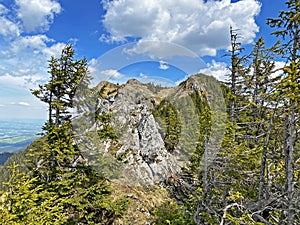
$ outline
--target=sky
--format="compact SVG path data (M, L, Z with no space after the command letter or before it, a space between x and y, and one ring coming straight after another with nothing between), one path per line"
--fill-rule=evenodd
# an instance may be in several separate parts
M237 29L241 37L240 41L247 50L259 36L265 36L266 46L271 46L277 40L269 34L273 31L266 24L266 18L276 18L280 10L286 8L283 0L172 0L88 0L84 1L76 0L0 0L0 118L39 118L46 119L47 106L43 104L30 93L30 89L35 89L39 84L43 84L49 79L48 62L51 56L59 57L62 49L67 43L74 44L77 59L87 57L90 73L94 78L93 85L104 79L123 84L128 78L137 78L144 82L155 82L164 85L175 85L192 74L200 72L214 76L220 80L224 80L229 72L228 67L229 59L224 56L230 44L229 27Z

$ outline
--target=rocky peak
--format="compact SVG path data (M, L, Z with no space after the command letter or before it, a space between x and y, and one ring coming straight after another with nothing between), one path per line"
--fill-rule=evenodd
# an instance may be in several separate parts
M164 120L168 120L168 116L164 119L157 118L157 111L161 106L161 110L166 110L167 105L160 105L165 101L170 102L173 108L169 113L173 114L178 119L175 112L184 113L184 109L180 109L181 102L188 102L183 98L193 91L202 92L204 88L197 76L192 76L177 87L171 88L160 88L142 83L135 79L131 79L124 85L118 85L107 82L101 82L98 86L98 90L102 90L103 94L100 98L97 112L101 112L95 125L85 131L90 135L93 131L97 138L84 137L89 140L88 142L89 148L84 146L85 149L90 149L84 153L89 157L99 155L105 156L110 155L108 158L118 165L116 171L108 178L112 178L122 180L127 180L127 182L153 184L163 182L168 176L177 172L182 165L178 161L181 156L183 144L179 144L179 140L171 143L176 147L169 148L170 143L166 143L171 137L180 135L180 130L173 134L166 134L167 130L181 129L174 123L170 129ZM198 120L193 121L193 116L189 110L188 115L190 118L185 126L190 128L196 133L198 128L194 128ZM97 164L97 160L93 159L89 163ZM95 165L98 168L103 168L101 165Z
M205 90L203 86L203 82L201 82L201 77L198 75L195 75L191 76L186 80L179 84L179 88L187 90L192 90L201 92Z
M132 78L133 79L129 79L126 84L129 85L142 85L142 83L136 79Z

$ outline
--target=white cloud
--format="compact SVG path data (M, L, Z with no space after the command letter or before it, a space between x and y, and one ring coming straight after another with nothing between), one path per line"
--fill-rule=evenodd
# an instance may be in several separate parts
M110 40L115 41L126 41L128 37L138 38L141 41L161 41L175 43L186 47L201 55L215 55L217 49L226 49L229 45L229 26L240 29L239 32L243 38L242 43L251 43L259 29L255 22L254 17L260 12L260 3L256 0L243 0L233 3L229 0L211 1L204 2L203 0L146 0L142 1L130 0L114 1L102 0L106 13L104 16L103 23L110 35ZM107 41L107 35L104 39Z
M148 78L148 75L144 74L145 73L141 73L140 72L139 77L144 79Z
M2 36L8 38L12 38L16 37L20 35L20 31L18 26L19 25L15 23L6 18L6 16L9 12L9 11L6 7L1 4L0 5L0 25L1 23L0 30L0 36Z
M18 102L10 102L10 106L22 106L25 107L23 106L27 107L32 105L28 102L26 101L20 101Z
M113 69L109 69L109 70L102 71L101 74L107 77L107 79L115 79L122 78L124 75L119 72L118 71Z
M283 74L282 67L283 69L286 65L286 62L279 61L275 61L275 65L274 70L276 71L272 74L272 78L273 76L274 78L282 75Z
M0 40L2 40L0 43L0 81L5 82L14 81L15 84L22 85L42 80L41 77L45 80L48 76L48 61L52 55L58 57L62 49L66 45L63 43L57 43L53 40L49 38L44 34L29 35L25 33L22 33L22 20L24 26L30 27L33 29L40 27L41 28L45 28L50 25L55 14L60 12L61 9L60 4L53 0L45 0L41 1L37 0L16 0L17 9L8 9L0 3ZM25 80L25 84L21 82Z
M47 42L48 42L52 41L45 35L35 35L33 36L27 36L21 37L16 40L13 43L12 41L11 47L12 53L16 54L16 55L20 54L25 51L32 50L40 50L46 47Z
M120 79L125 77L125 75L119 72L119 68L113 67L111 67L107 64L103 65L103 62L100 56L100 58L95 59L91 59L88 64L89 70L90 73L93 78L92 83L92 85L96 85L99 82L103 80L113 80Z
M17 38L13 41L8 44L0 44L0 76L7 75L21 77L28 76L32 77L37 76L44 76L44 78L48 77L47 69L48 61L52 55L57 56L59 55L64 45L63 43L56 43L44 35L36 35L32 36L21 36Z
M135 55L139 55L145 57L150 57L150 59L164 59L168 58L169 59L173 57L174 56L184 56L188 57L197 58L198 56L196 53L185 47L181 45L179 45L175 43L165 41L153 40L146 40L142 39L135 43L134 44L136 45L128 45L130 46L124 48L124 53L131 56Z
M43 76L36 75L32 76L33 75L17 76L13 76L8 74L4 74L6 75L0 76L0 84L2 84L8 86L13 86L25 89L25 90L29 90L31 88L36 88L38 84L42 83L45 81L45 77ZM24 73L25 74L29 72L27 71L21 71L23 70L19 71L20 74Z
M18 102L18 105L23 106L29 106L31 105L27 102Z
M140 72L138 80L143 83L152 83L158 85L160 85L164 87L170 87L175 86L175 83L172 81L166 78L153 76L150 76L144 73Z
M94 58L90 60L89 63L88 68L89 66L89 72L93 74L93 73L97 73L98 71L96 67L98 63L98 60Z
M34 55L31 56L40 55L44 56L42 57L48 59L52 56L58 57L61 53L62 50L65 45L65 43L55 43L55 41L54 40L49 38L45 35L44 34L40 34L40 35L27 36L21 37L17 39L13 42L11 44L11 52L15 55L21 55L25 53L29 53Z
M55 0L16 0L17 9L17 13L18 17L22 20L23 25L26 32L30 32L40 30L48 30L50 25L53 21L55 15L60 13L62 9L61 8L60 4Z
M9 11L4 5L0 4L0 16L7 14Z
M0 101L5 107L6 111L0 111L0 117L15 116L19 113L14 110L19 106L32 106L23 108L22 112L22 116L34 117L40 114L45 114L44 109L41 113L41 103L30 93L29 89L36 89L38 84L42 84L49 78L48 69L49 60L51 56L58 57L65 44L56 42L41 32L47 31L53 20L55 15L61 12L61 7L57 0L16 0L14 8L7 8L0 3L0 94Z
M3 17L0 17L0 25L1 23L0 30L0 35L6 37L16 37L20 35L20 32L18 26L14 23L7 19Z
M204 73L202 74L214 76L217 80L222 81L226 81L228 78L229 73L230 75L230 70L226 63L222 62L217 62L214 60L213 59L211 63L207 63L207 67L200 70L199 73ZM277 77L281 75L282 75L282 70L280 69L284 67L286 63L281 61L275 61L275 69L274 67L275 72L272 75L272 77ZM251 69L250 73L253 73L253 69Z
M226 63L222 62L217 62L214 60L212 60L212 62L207 64L207 67L200 70L199 73L204 73L202 74L214 76L217 80L221 81L225 81L230 73L230 71Z
M45 47L41 49L41 51L44 55L45 57L49 59L49 58L53 56L58 58L61 54L62 49L67 45L64 43L59 42L57 43L56 43L50 46L45 46Z
M165 70L169 69L169 64L168 66L167 62L163 61L159 61L159 65L160 63L159 67L161 70Z

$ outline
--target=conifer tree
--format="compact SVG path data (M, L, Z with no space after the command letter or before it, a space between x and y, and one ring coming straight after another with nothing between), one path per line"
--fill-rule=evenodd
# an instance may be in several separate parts
M43 185L48 191L56 193L60 204L64 206L61 211L67 217L67 224L110 224L119 216L124 212L128 202L122 198L113 201L109 196L111 192L107 181L99 176L93 169L89 167L73 137L73 132L71 124L71 115L69 111L74 105L76 89L80 83L87 88L89 81L86 59L74 60L74 51L72 45L67 45L62 51L60 58L52 58L49 65L51 78L48 83L42 86L37 90L32 91L34 95L49 105L49 119L44 128L46 135L41 139L37 140L38 144L32 146L29 151L27 164L31 172L33 177L37 177L36 185Z
M257 148L262 150L261 162L260 166L259 191L258 196L259 200L262 200L265 181L265 175L267 159L267 150L269 146L269 141L271 133L271 129L273 129L274 111L278 104L274 104L270 97L273 92L275 87L274 83L278 77L272 77L275 66L273 52L265 47L264 38L260 37L254 45L253 51L250 55L250 59L252 59L251 66L250 64L251 69L246 77L245 88L245 95L249 101L247 109L248 119L246 122L247 135L249 144L252 149Z
M228 51L230 52L231 64L230 70L231 72L229 76L230 80L228 83L230 88L230 92L228 97L229 99L229 108L230 120L232 123L235 121L237 116L236 113L238 111L237 98L240 93L240 90L242 86L244 72L243 64L246 59L245 57L240 55L243 50L242 46L241 48L241 43L237 40L239 39L239 35L236 30L234 30L230 25L230 31L231 49Z
M287 196L287 207L283 207L283 212L281 218L281 223L294 224L295 208L296 207L295 202L295 159L294 161L295 152L294 152L297 140L296 129L296 122L299 117L299 113L297 109L299 107L300 69L300 0L289 0L286 2L287 8L286 12L283 9L280 13L278 18L274 19L268 19L268 24L272 27L278 29L272 33L274 35L283 41L277 51L282 54L282 58L287 59L287 66L282 70L285 74L282 78L277 88L279 93L284 99L284 106L285 110L284 112L286 123L285 121L284 138L285 172L285 185L283 191Z
M75 52L72 45L68 44L63 48L60 58L51 57L49 63L49 67L50 79L47 83L43 85L39 85L39 89L35 90L31 90L33 94L42 101L48 104L48 108L49 116L48 121L50 125L54 124L58 126L69 120L71 116L70 115L69 110L74 107L74 98L76 91L77 86L81 83L82 84L87 84L91 78L88 75L87 61L86 58L79 60L74 60Z
M50 192L42 185L36 185L37 180L36 178L32 178L20 171L18 166L15 163L9 167L11 174L9 181L4 183L4 190L0 192L0 224L13 225L17 225L26 224L30 225L49 224L58 225L67 223L67 215L62 212L63 206L55 192Z

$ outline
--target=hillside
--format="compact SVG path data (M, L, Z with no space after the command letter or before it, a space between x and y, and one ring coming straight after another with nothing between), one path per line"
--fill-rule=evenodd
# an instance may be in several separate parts
M3 166L6 161L13 155L13 153L3 152L4 153L0 153L0 166Z

